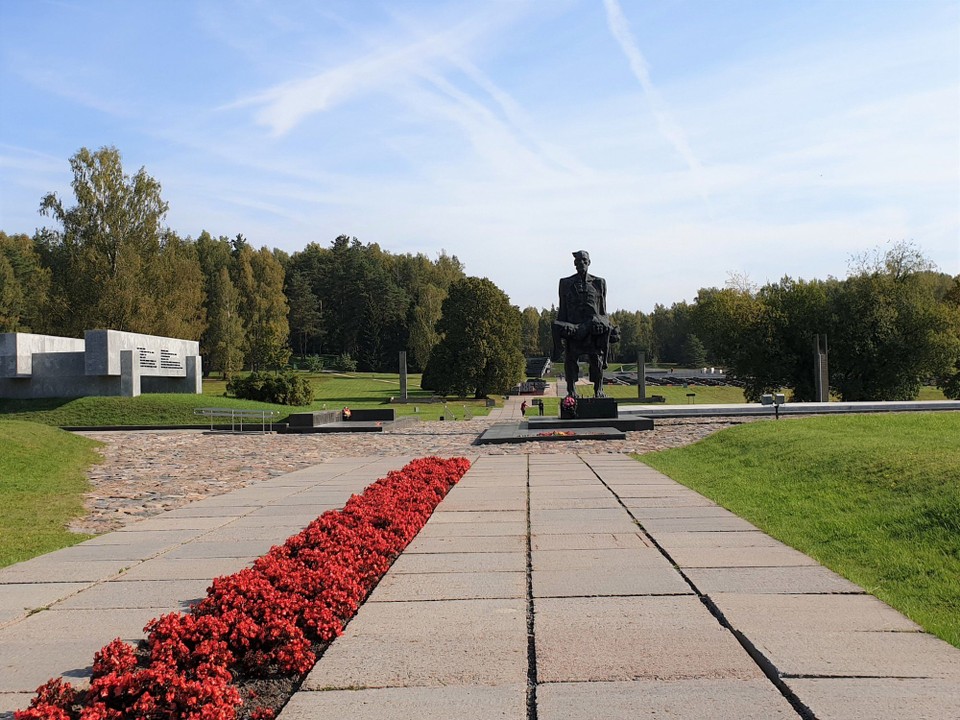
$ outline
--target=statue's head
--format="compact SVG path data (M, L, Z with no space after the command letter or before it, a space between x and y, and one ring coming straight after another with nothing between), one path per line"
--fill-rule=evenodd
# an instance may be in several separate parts
M585 274L590 264L589 252L582 250L573 252L574 259L574 263L578 273Z

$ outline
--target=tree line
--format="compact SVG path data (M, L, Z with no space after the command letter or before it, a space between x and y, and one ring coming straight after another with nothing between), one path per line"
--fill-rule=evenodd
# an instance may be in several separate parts
M434 261L422 254L397 255L342 235L325 248L314 242L292 255L276 249L255 249L240 235L215 237L205 230L195 239L182 237L162 223L169 207L162 198L160 184L142 169L132 176L124 173L118 149L107 147L92 152L84 147L70 159L74 205L69 206L52 192L41 200L40 213L56 222L56 228L41 228L32 236L0 233L0 332L25 332L80 337L85 329L102 328L199 340L206 369L230 375L244 368L255 370L285 367L293 354L342 356L361 370L396 370L399 350L408 350L413 371L423 369L439 337L436 327L449 286L466 277L460 260L443 252Z
M162 223L168 209L158 182L141 169L131 176L124 173L119 150L107 147L92 152L83 147L70 160L74 206L51 193L41 199L40 212L57 226L37 230L34 236L0 233L0 333L17 331L80 337L85 329L104 328L199 340L205 368L229 376L241 370L283 369L292 357L335 356L344 367L396 372L400 350L407 350L410 370L423 371L425 388L458 394L501 392L522 379L522 357L550 355L556 307L516 309L491 281L467 277L462 263L453 255L394 254L343 234L326 246L313 242L297 253L252 246L241 235L182 237ZM898 243L887 251L858 258L848 278L805 281L788 277L757 288L736 277L724 287L700 288L694 301L655 306L652 313L617 309L611 316L622 336L610 361L634 362L641 350L649 360L690 366L719 365L744 384L748 400L787 387L797 401L814 398L814 336L828 335L832 390L844 400L911 399L923 383L937 383L951 397L960 397L960 278L937 272L911 243Z

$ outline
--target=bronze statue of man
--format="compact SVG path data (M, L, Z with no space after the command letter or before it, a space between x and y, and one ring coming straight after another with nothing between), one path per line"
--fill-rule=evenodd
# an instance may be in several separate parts
M595 397L604 397L602 382L610 343L619 341L618 329L612 325L606 311L606 284L605 279L589 274L590 257L588 252L581 250L573 253L576 273L559 281L559 308L557 318L553 323L554 361L559 361L563 356L567 395L576 397L576 383L579 377L578 362L581 356L587 355L589 363L589 378L593 384Z

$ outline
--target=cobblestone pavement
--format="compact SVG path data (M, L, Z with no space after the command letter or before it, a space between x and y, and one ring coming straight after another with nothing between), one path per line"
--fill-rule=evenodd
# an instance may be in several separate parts
M85 501L88 516L71 524L72 531L98 534L116 529L130 522L179 507L207 495L218 494L337 457L384 456L430 456L583 453L643 453L690 444L726 427L742 423L746 419L728 420L710 419L658 420L654 431L628 432L625 441L567 441L532 442L510 445L474 445L479 434L493 423L489 418L456 422L427 422L381 433L295 434L224 434L190 430L162 431L90 432L81 433L104 443L101 452L105 460L88 473L93 486Z

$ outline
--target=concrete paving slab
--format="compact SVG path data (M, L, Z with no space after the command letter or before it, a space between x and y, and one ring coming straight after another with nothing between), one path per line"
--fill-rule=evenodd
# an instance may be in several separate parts
M947 643L929 634L910 632L820 632L814 631L786 633L752 630L749 639L771 662L781 675L804 677L930 677L953 681L960 689L960 651Z
M916 720L955 720L960 717L960 688L955 681L937 679L873 678L854 678L802 679L787 678L785 682L806 706L812 710L818 720L875 720L893 718Z
M283 542L287 538L300 532L307 524L277 524L273 525L268 523L255 526L239 526L232 524L205 534L198 539L205 543L224 542L246 542L265 541L275 544Z
M532 577L533 594L535 598L560 598L594 596L632 596L678 594L692 594L692 590L670 566L662 568L648 568L612 571L608 568L601 572L592 573L582 569L534 571Z
M588 471L584 473L563 475L552 472L546 475L539 475L531 468L529 483L531 496L542 497L555 497L581 498L600 497L604 494L598 491L604 489L602 485L594 475Z
M390 569L390 574L462 572L526 572L526 555L522 552L468 553L459 553L409 554L405 552L394 562Z
M783 696L766 680L639 680L627 682L553 683L537 686L537 720L601 720L649 717L680 718L684 720L716 720L720 719L753 720L796 719L798 715Z
M161 554L165 551L177 546L178 543L134 542L127 544L107 544L89 545L85 543L77 545L71 547L69 555L59 556L70 562L103 561L125 561L126 565L145 560ZM43 557L49 561L49 555Z
M638 528L637 524L628 517L624 512L621 518L614 520L595 520L548 522L538 522L532 529L532 535L565 534L601 534L605 533L624 534L637 532Z
M499 552L524 552L526 548L526 535L519 535L458 537L436 537L424 536L422 531L407 547L404 551L404 556L421 553L476 553Z
M362 491L362 488L353 489L352 492L348 490L329 490L325 488L317 490L309 490L273 500L270 504L276 506L296 506L301 504L340 509L354 492Z
M478 511L441 510L442 505L433 513L428 522L432 523L457 522L526 522L526 512L522 510Z
M674 518L728 518L737 516L718 506L702 505L688 505L658 506L654 507L634 504L629 506L632 515L642 522L649 519Z
M293 534L308 525L314 519L308 515L303 518L267 517L247 515L236 519L216 529L209 530L203 537L209 537L219 532L225 532L243 529L257 530L264 529L280 529L274 531L282 534L288 530L287 535Z
M822 632L826 631L849 632L861 631L890 632L922 632L921 627L878 599L870 595L821 595L723 594L711 594L710 598L734 628L749 635L761 629L765 632Z
M562 498L573 499L608 498L612 495L605 487L594 479L593 483L568 486L540 487L531 486L530 493L531 501L537 500Z
M0 584L35 582L49 582L52 578L57 582L73 583L78 582L94 582L115 577L122 571L132 565L135 561L122 560L65 562L61 561L50 561L42 556L38 558L4 568L0 573Z
M89 587L89 583L48 583L40 584L34 583L14 584L0 584L0 626L5 624L17 618L23 617L33 610L46 607L57 601L70 596L84 588Z
M642 572L648 569L659 569L673 571L671 564L655 548L642 547L622 549L614 548L590 549L546 550L536 550L532 552L532 568L533 572L560 570L581 570L588 576L623 573Z
M13 711L26 709L33 698L33 693L10 693L0 692L0 720L13 720Z
M758 530L755 526L732 514L728 517L706 518L651 518L642 520L641 523L646 530L652 534L660 532L691 532L714 531L747 531Z
M164 517L170 518L205 517L238 517L246 514L258 509L257 506L248 505L228 506L219 506L190 504L183 507L164 512Z
M523 598L507 600L466 600L439 602L365 603L347 627L343 636L334 641L305 680L303 687L307 690L428 686L525 685L527 657L526 602Z
M698 494L676 483L668 484L643 484L610 486L614 493L626 502L628 498L692 498Z
M531 509L541 510L556 509L589 509L620 508L621 506L611 494L607 493L606 497L574 498L559 498L545 497L535 498L531 497L530 505Z
M458 484L451 489L441 505L447 507L455 501L465 501L469 502L493 499L502 500L513 500L524 502L527 495L526 487L521 484L514 484L499 486L475 486Z
M525 499L504 498L491 498L484 500L456 499L450 500L448 505L444 508L444 512L449 512L461 510L480 511L505 511L522 510L526 508L526 503ZM449 502L445 498L444 503Z
M36 688L51 677L62 676L73 682L88 678L94 653L116 637L133 643L143 637L142 627L157 615L155 609L142 608L138 609L119 609L105 613L101 610L73 610L53 609L34 614L16 624L0 629L0 692L34 692Z
M819 564L807 555L788 547L753 547L746 553L743 548L675 548L668 551L674 562L681 567L688 568L747 567L802 566L815 566Z
M526 720L526 688L522 684L492 687L473 686L389 688L297 693L279 715L278 720L314 720L318 718L362 718L366 720L449 720L453 718L460 720Z
M737 532L725 532L721 531L709 532L656 532L654 536L657 542L668 551L678 548L737 548L760 547L789 547L758 530Z
M538 678L540 682L597 681L622 681L642 678L664 680L697 679L721 679L758 680L763 677L759 669L729 632L720 626L696 596L541 599L535 601L535 626Z
M327 510L331 509L331 505L310 505L302 503L291 505L270 505L247 513L245 517L254 518L282 518L287 519L291 522L298 522L302 521L304 525L323 514Z
M717 507L716 503L701 495L691 495L685 494L670 496L634 498L626 497L620 498L625 506L633 510L639 508L653 508L657 507L670 508L693 507Z
M417 538L462 537L516 535L525 536L527 529L526 522L490 522L458 523L454 522L440 523L426 523Z
M140 545L155 544L159 550L170 548L205 534L206 530L187 530L138 531L112 532L90 539L74 547L85 547L107 545L136 546Z
M482 500L449 498L442 501L445 503L450 502L444 508L443 512L449 512L461 510L480 511L504 511L523 510L527 507L525 498L521 499L513 498L490 498Z
M629 517L622 507L602 509L531 509L530 514L531 525L534 530L541 524L551 523L595 521L604 523L620 521L625 519L629 521Z
M522 598L526 597L526 572L472 572L449 572L422 574L397 574L389 573L383 578L366 602L396 602L482 599Z
M194 542L177 547L164 554L163 558L169 560L189 560L223 558L232 558L245 559L262 555L268 551L272 546L283 542L286 538L296 533L283 530L276 534L282 536L275 539L242 539L231 541L214 541ZM207 540L206 536L200 540Z
M140 564L132 568L116 579L116 582L137 582L141 580L184 580L195 579L208 581L215 577L234 573L253 562L259 555L242 557L188 559L160 557Z
M197 602L206 596L206 590L212 578L184 580L141 580L133 582L105 582L65 599L56 605L54 609L97 609L104 610L150 608L157 610L177 609L181 611L187 611L191 603Z
M622 549L637 549L653 547L645 537L636 532L631 533L601 533L554 535L534 535L531 540L531 546L534 551L565 550L582 550L615 548Z
M136 522L119 529L114 532L141 532L161 530L211 530L231 522L232 518L207 517L182 518L159 515L154 517Z
M699 590L704 594L725 593L776 593L780 594L827 593L864 593L863 589L823 567L818 566L743 568L688 568L686 574Z

